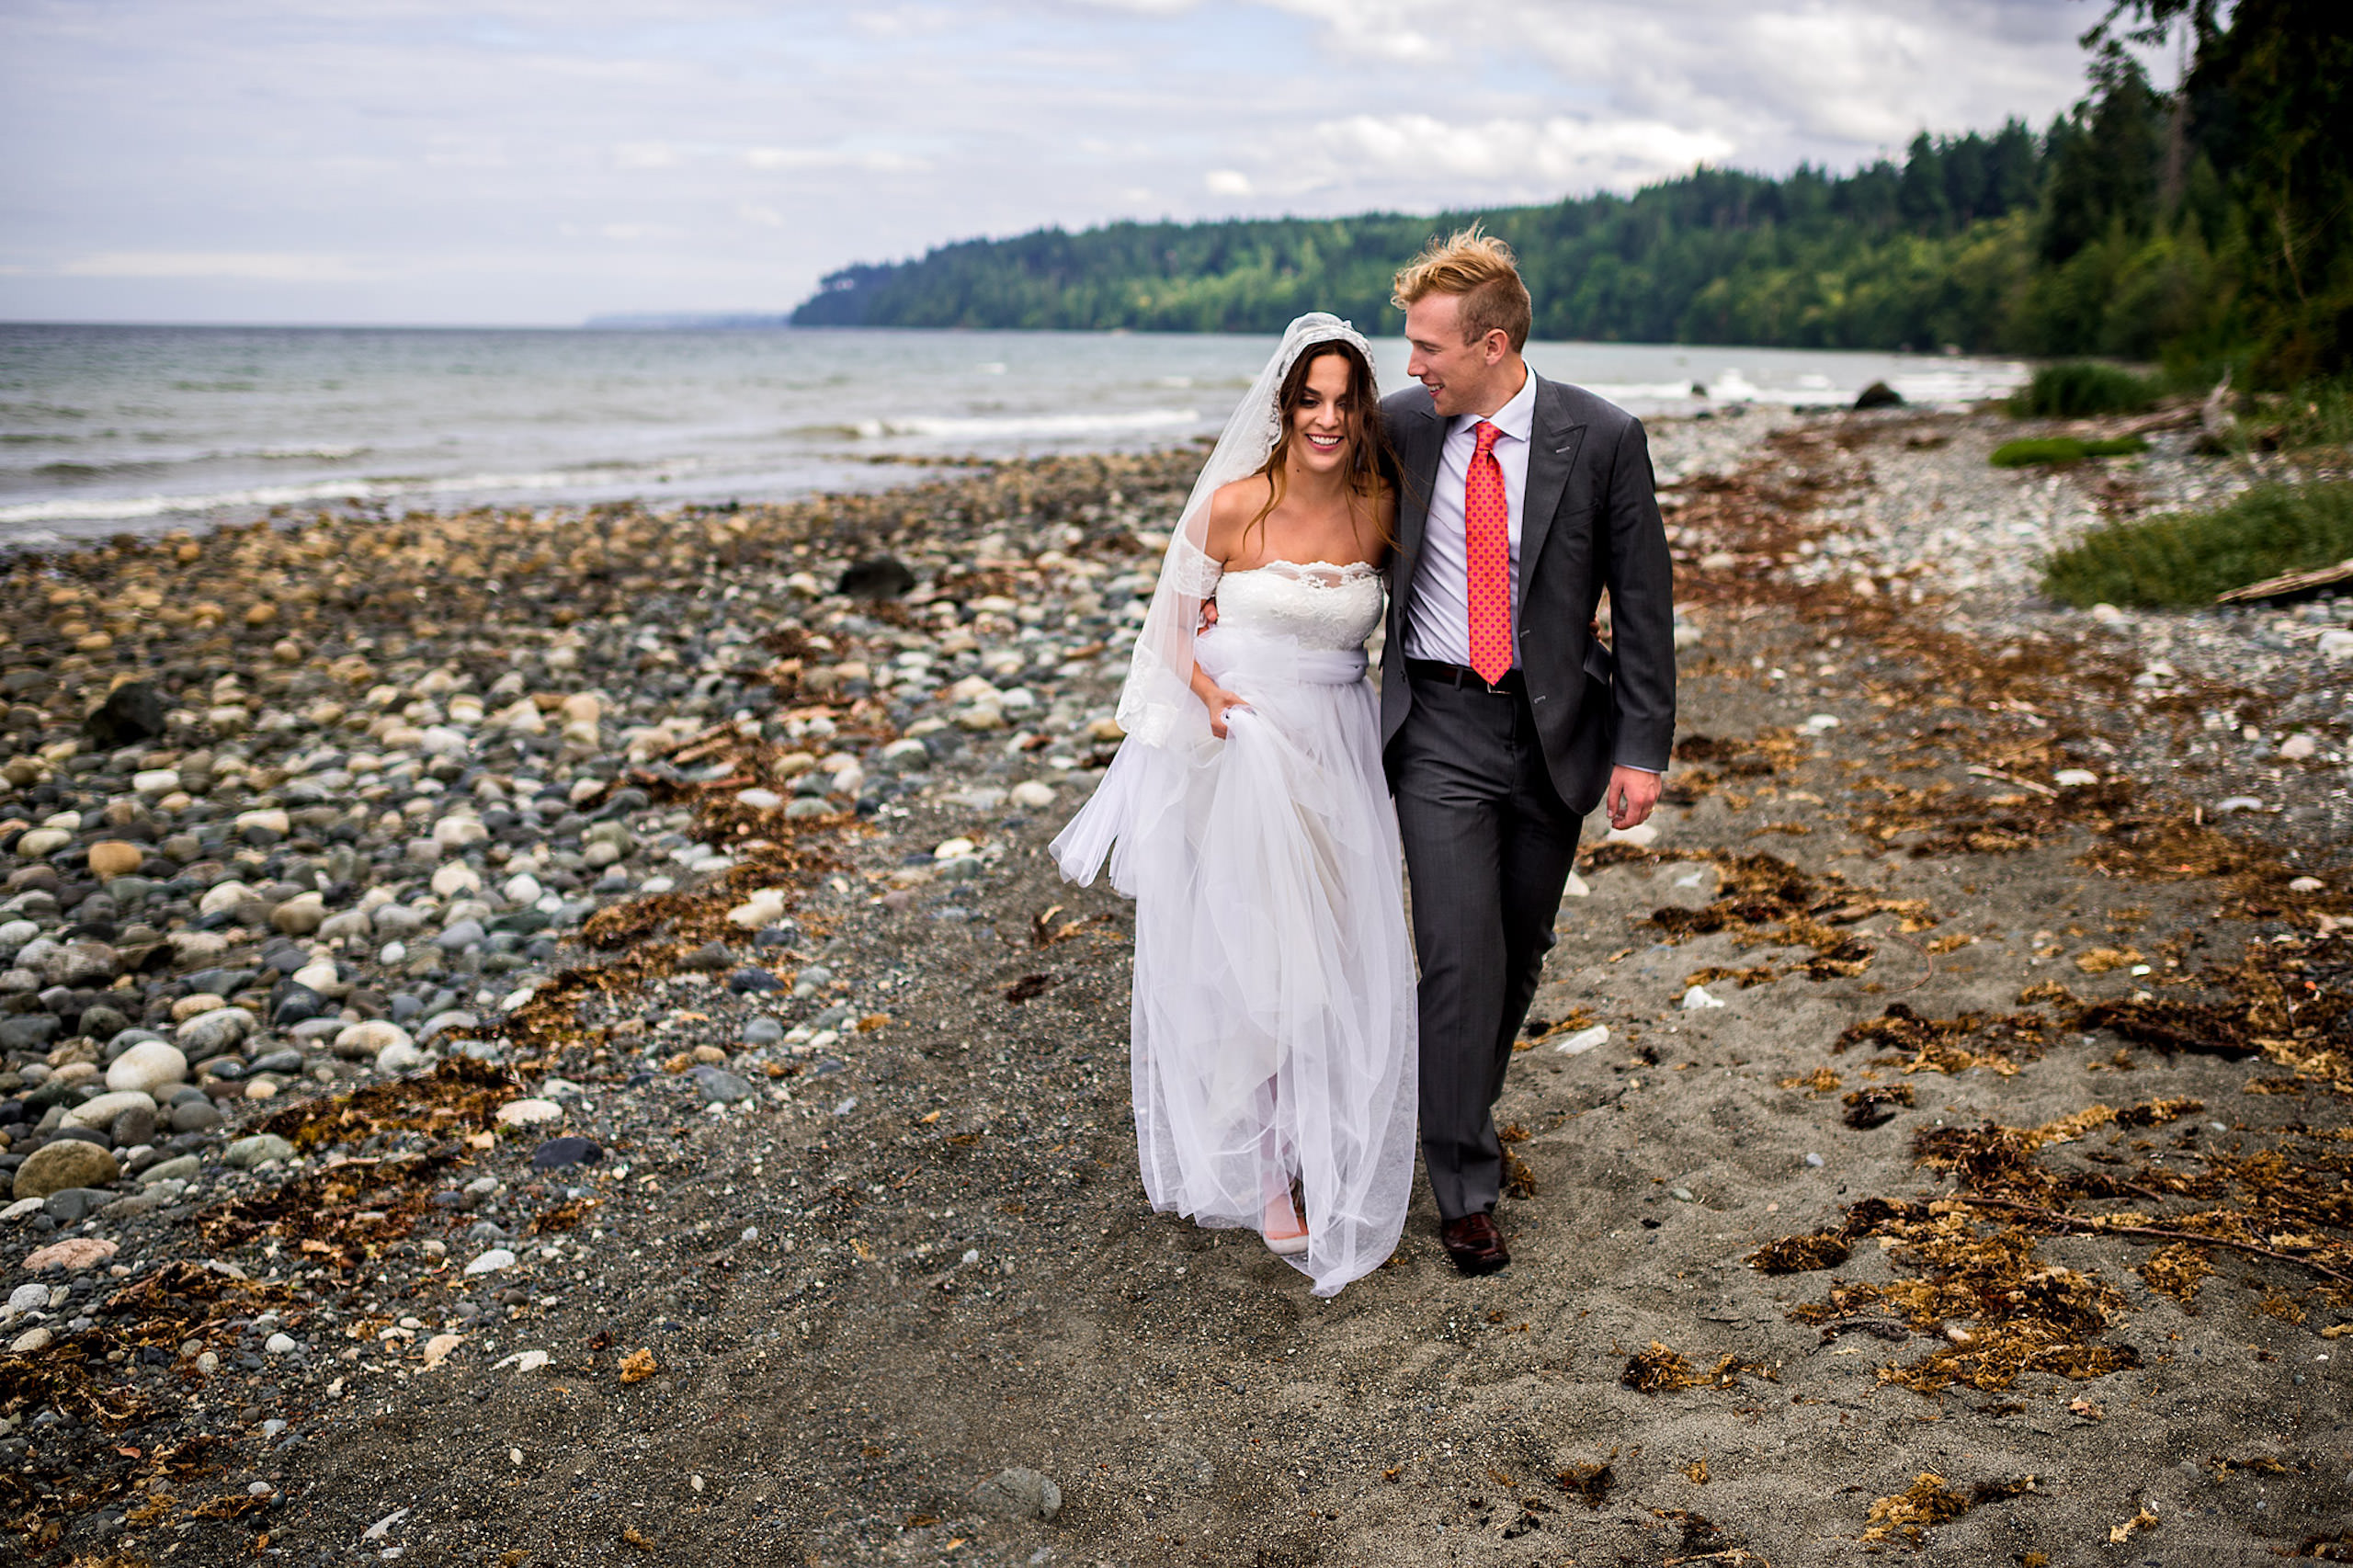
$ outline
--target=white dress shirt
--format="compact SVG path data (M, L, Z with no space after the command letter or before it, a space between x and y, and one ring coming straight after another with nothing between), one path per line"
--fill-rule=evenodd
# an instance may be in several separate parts
M1457 415L1444 440L1427 517L1404 639L1404 655L1467 666L1471 664L1465 502L1470 464L1476 450L1478 415ZM1502 471L1506 503L1512 665L1518 666L1519 559L1535 395L1535 376L1529 371L1518 392L1489 419L1500 432L1492 450Z

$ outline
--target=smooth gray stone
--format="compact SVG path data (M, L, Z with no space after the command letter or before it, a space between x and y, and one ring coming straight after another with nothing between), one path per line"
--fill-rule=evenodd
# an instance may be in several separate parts
M435 1016L415 1031L414 1040L421 1048L445 1033L478 1029L482 1022L474 1012L462 1009L449 1009Z
M705 1103L734 1102L752 1097L754 1086L745 1078L711 1065L704 1064L690 1069L687 1074Z
M43 1211L62 1225L76 1224L113 1200L117 1195L105 1189L89 1187L68 1187L52 1192L45 1198Z
M101 1218L110 1220L132 1219L153 1212L175 1201L184 1190L184 1183L175 1180L167 1180L163 1183L146 1187L133 1195L115 1199L98 1210Z
M196 1176L199 1168L199 1160L196 1154L187 1153L161 1162L140 1174L139 1181L142 1187L151 1187L159 1182L188 1179Z
M239 1168L250 1169L267 1162L290 1160L295 1154L294 1146L284 1138L262 1132L234 1141L225 1150L223 1157L231 1165Z

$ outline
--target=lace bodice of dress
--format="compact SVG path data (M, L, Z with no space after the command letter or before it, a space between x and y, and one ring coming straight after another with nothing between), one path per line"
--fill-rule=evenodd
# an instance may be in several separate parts
M1381 620L1384 589L1379 568L1364 562L1337 566L1324 562L1298 563L1275 562L1257 568L1224 573L1215 589L1221 627L1291 639L1307 648L1342 651L1358 649Z

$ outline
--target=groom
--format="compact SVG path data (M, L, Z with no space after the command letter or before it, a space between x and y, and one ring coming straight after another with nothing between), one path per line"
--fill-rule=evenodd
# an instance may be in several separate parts
M1448 1252L1464 1273L1487 1274L1510 1262L1494 1216L1503 1155L1492 1111L1540 973L1584 816L1603 802L1613 827L1633 827L1651 813L1668 762L1676 706L1671 567L1642 425L1589 392L1536 377L1522 358L1532 307L1509 248L1472 228L1434 245L1395 276L1417 386L1384 399L1381 414L1402 472L1393 593L1382 658L1382 740L1410 875L1418 982L1422 1147ZM1615 654L1589 631L1603 588L1611 603Z

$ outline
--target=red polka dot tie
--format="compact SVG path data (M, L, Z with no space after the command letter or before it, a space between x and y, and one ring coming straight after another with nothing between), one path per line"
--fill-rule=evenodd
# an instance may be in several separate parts
M1493 449L1501 432L1492 422L1482 421L1475 427L1477 445L1469 466L1464 504L1468 585L1468 627L1471 667L1492 686L1511 668L1511 592L1508 570L1508 514L1504 476Z

